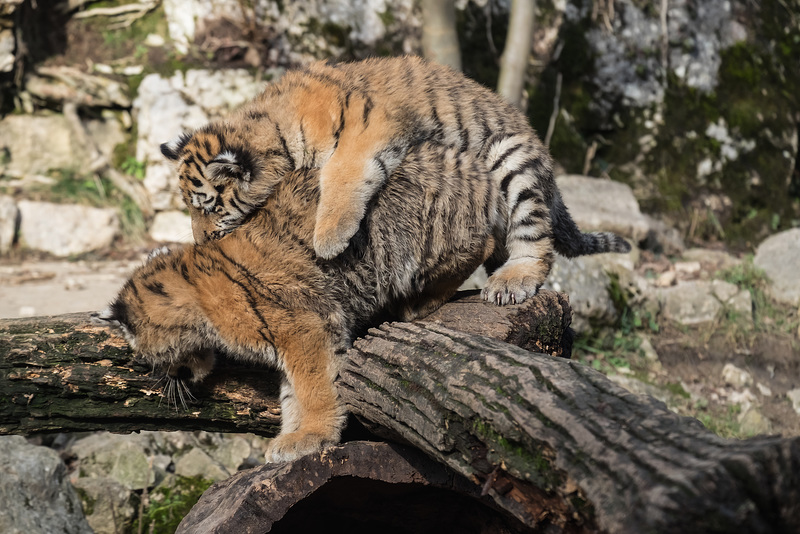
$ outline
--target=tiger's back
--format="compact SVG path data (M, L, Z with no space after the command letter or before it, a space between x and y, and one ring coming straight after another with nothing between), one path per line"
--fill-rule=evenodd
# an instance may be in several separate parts
M374 59L344 64L317 63L287 74L227 120L209 126L162 148L166 156L179 162L180 185L191 214L197 242L220 237L242 223L251 212L262 205L286 173L299 168L320 168L320 194L312 242L317 255L328 260L344 251L366 215L370 200L400 165L408 151L425 140L449 147L456 158L468 154L478 162L498 190L500 203L494 223L497 240L504 246L493 262L497 268L487 283L485 299L499 303L521 302L543 283L552 265L554 247L571 255L628 250L627 242L612 234L580 234L565 208L553 178L552 161L524 115L488 89L450 69L414 57Z

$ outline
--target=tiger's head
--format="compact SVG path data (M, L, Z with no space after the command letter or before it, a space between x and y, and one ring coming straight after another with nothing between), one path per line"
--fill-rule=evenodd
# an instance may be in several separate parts
M167 159L176 163L179 177L179 185L183 199L190 212L194 239L199 244L222 237L243 223L249 215L262 205L282 176L292 170L291 158L280 150L260 150L232 127L224 124L211 124L162 145L161 152ZM259 145L266 142L270 146L269 135L259 132Z
M144 265L137 269L108 307L92 315L91 320L94 325L109 327L120 332L140 359L157 368L165 370L168 378L184 382L198 382L209 374L214 364L214 343L205 332L205 325L197 320L199 316L193 309L195 297L187 287L179 268L182 254L180 249L170 251L163 247L152 252Z

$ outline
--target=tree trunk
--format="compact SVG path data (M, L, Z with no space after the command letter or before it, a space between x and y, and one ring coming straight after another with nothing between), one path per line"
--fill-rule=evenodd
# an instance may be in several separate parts
M506 44L502 55L497 92L502 95L511 103L518 108L523 109L523 91L532 43L535 6L534 0L512 0Z
M428 59L453 68L457 70L461 70L460 48L456 31L456 26L454 0L422 0L422 38L423 56Z

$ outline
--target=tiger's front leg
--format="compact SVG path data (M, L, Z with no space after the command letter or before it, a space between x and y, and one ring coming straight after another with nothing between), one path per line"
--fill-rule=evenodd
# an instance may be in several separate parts
M320 172L320 198L317 210L313 246L318 257L326 259L334 258L346 249L350 240L358 230L370 200L401 162L407 151L407 144L401 141L394 145L387 145L385 141L391 133L387 131L379 132L377 127L365 129L356 136L343 134L336 150Z
M334 444L339 441L345 418L344 410L338 398L334 385L337 369L329 336L320 325L299 324L295 326L279 349L279 357L285 376L281 389L281 400L282 422L280 434L270 442L265 458L267 462L289 461L320 450L325 445Z

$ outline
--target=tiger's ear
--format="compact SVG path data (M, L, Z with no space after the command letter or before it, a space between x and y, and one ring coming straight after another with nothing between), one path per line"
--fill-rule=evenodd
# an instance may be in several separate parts
M216 156L206 167L207 178L213 182L219 182L242 181L249 182L252 177L250 169L250 165L243 161L241 155L235 153L230 151L225 151Z
M192 137L192 134L186 133L182 133L180 136L169 142L161 144L160 147L161 152L168 160L177 161L180 157L181 153Z

